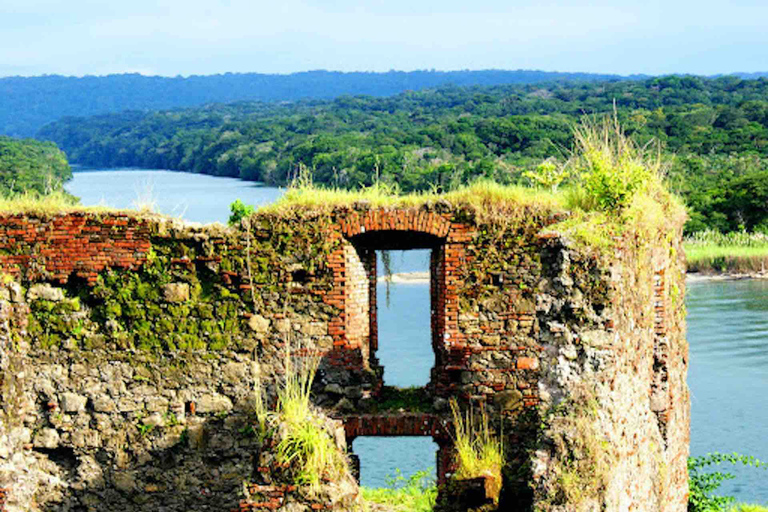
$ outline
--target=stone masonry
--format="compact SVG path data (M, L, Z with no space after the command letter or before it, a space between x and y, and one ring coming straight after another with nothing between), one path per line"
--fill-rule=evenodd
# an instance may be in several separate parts
M315 404L337 421L350 449L358 436L431 436L438 444L438 480L445 484L454 469L448 400L487 409L504 434L507 459L499 509L542 510L680 511L686 510L689 404L685 380L687 361L682 304L684 286L679 225L641 241L630 232L602 256L556 231L565 213L525 204L491 219L465 206L440 201L418 207L374 208L362 203L318 212L258 213L239 228L185 225L179 221L127 213L72 213L48 216L8 215L0 218L2 422L0 426L0 498L7 510L268 510L296 502L291 485L271 484L258 475L266 447L252 430L255 388L272 391L283 370L284 353L323 358L315 383ZM375 354L379 346L376 309L376 250L431 249L430 280L432 344L436 361L421 410L385 409L380 401L387 377ZM570 472L587 491L577 502L562 483ZM589 464L605 470L583 474L573 447L582 447ZM266 501L248 501L248 482Z

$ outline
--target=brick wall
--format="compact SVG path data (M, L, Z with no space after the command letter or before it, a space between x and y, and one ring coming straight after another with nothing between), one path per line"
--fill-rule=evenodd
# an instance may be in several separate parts
M70 214L47 217L0 216L0 270L13 276L23 288L17 301L32 306L30 320L83 333L73 340L44 337L44 328L29 334L28 364L44 370L46 384L27 389L33 413L29 429L49 435L38 442L71 451L74 467L98 466L96 450L109 460L125 460L119 444L109 440L111 430L96 432L109 417L110 425L136 421L133 410L96 411L93 405L115 402L99 385L99 371L79 379L57 379L59 373L78 375L97 361L121 366L114 378L121 400L145 414L164 414L204 403L203 410L244 402L253 376L246 363L255 357L266 382L280 374L285 345L301 342L294 355L318 354L323 359L315 387L317 403L332 415L344 419L347 437L413 435L432 437L439 444L438 471L442 482L453 469L451 439L445 436L448 398L456 398L462 405L484 403L495 419L503 418L509 456L507 475L518 475L519 481L504 480L511 506L533 506L529 482L546 482L547 476L524 473L532 467L530 446L538 441L542 416L555 404L572 399L580 381L608 390L598 403L606 412L623 400L623 391L612 391L607 375L630 386L633 400L619 410L629 427L600 423L612 435L644 434L639 441L613 443L629 450L645 450L643 440L659 438L669 476L663 483L654 478L657 462L638 456L650 469L636 480L672 504L659 510L683 510L686 488L685 463L688 439L687 351L680 303L683 293L680 261L671 261L665 240L654 240L657 254L628 250L599 262L558 235L540 232L559 217L547 212L518 212L500 225L483 224L472 212L439 203L417 208L372 208L361 205L290 219L255 215L251 234L223 228L186 226L176 221L121 214ZM376 355L379 345L376 309L376 250L430 248L431 338L436 360L427 389L432 400L432 412L365 413L383 385ZM127 336L143 330L153 336L165 329L172 344L151 349L168 351L156 375L177 375L172 387L159 382L154 394L172 397L162 404L147 397L148 389L125 365L124 358L143 352ZM75 442L47 404L60 402L65 393L83 397L89 405L72 414L92 444ZM123 477L103 468L104 488L73 492L68 506L113 496ZM291 489L253 488L267 499L243 502L243 511L279 508L294 498ZM185 340L180 324L207 343L193 350L200 377L175 371L194 357L174 348ZM103 289L108 276L130 293L145 297L122 303ZM616 301L632 290L616 286L617 281L650 291L646 301ZM76 307L80 300L85 307L50 318L39 305ZM147 450L139 480L163 465ZM230 453L233 425L221 425L221 453ZM606 503L642 503L641 491L622 497L606 496ZM583 340L598 340L616 348L613 359ZM147 498L147 509L175 498L159 491ZM188 464L214 464L184 451ZM650 306L650 325L641 323L645 309ZM175 504L189 508L189 494ZM206 356L217 369L204 371ZM624 344L611 345L619 332ZM142 482L143 488L156 489L154 482ZM36 454L45 461L48 447ZM655 269L646 276L639 268ZM108 506L122 507L120 499Z
M23 271L26 279L33 281L41 279L66 283L72 275L92 283L96 280L98 274L108 268L136 269L143 263L150 248L149 237L151 224L144 219L130 215L97 215L81 213L73 213L66 215L58 215L47 218L39 218L22 215L3 216L0 232L0 245L4 250L0 257L0 271L16 275Z

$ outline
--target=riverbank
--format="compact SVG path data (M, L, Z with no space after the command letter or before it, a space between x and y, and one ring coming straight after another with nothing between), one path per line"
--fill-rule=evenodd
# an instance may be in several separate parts
M698 272L688 272L686 275L686 282L691 283L717 281L730 281L750 279L768 279L768 272L714 272L710 273Z
M768 237L762 233L755 233L735 232L725 234L710 231L697 233L685 239L684 244L688 267L688 271L709 275L733 275L740 279L744 276L755 277L765 274L768 267Z
M700 272L689 272L686 276L686 282L691 283L718 281L726 281L750 279L768 279L768 272L710 272L706 273ZM428 284L430 277L428 272L405 272L401 273L396 273L389 276L381 276L377 279L379 283L409 284Z
M402 272L378 277L378 282L381 283L388 283L387 282L399 284L424 284L429 283L430 276L429 272Z

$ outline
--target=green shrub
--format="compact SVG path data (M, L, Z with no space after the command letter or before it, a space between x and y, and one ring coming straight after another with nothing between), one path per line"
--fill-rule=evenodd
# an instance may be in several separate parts
M238 199L230 205L230 210L231 214L228 220L228 225L233 226L238 225L242 220L244 218L250 217L255 211L254 206L245 204L239 199Z
M569 163L571 170L584 194L580 198L580 207L585 210L619 211L629 205L637 192L650 187L657 186L661 184L662 166L660 154L649 151L647 147L639 147L629 138L625 136L615 117L608 117L598 120L583 119L581 126L574 128L575 146L574 154Z
M724 481L735 478L733 474L727 472L717 471L709 472L710 466L718 466L723 463L738 464L765 469L768 465L750 456L735 453L729 454L712 453L702 456L689 458L688 463L689 483L690 491L688 508L689 512L721 512L732 510L736 498L729 496L722 496L714 494ZM751 506L741 505L734 510L751 511Z

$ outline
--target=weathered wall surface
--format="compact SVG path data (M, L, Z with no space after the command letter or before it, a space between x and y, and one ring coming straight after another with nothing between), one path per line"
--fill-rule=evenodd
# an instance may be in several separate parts
M545 427L533 460L534 495L540 510L635 510L687 510L687 465L689 438L689 399L686 377L688 351L682 302L684 293L684 264L680 241L679 225L671 231L652 232L652 240L632 233L617 242L618 249L608 261L585 257L566 240L554 235L550 240L541 289L537 309L542 351L539 387L542 398L541 414Z
M440 202L416 208L373 209L364 204L322 212L296 210L288 214L256 214L240 229L192 227L165 219L119 214L69 214L50 217L8 216L0 219L0 270L8 276L1 300L3 327L3 424L0 442L0 487L9 487L9 509L74 510L221 510L237 507L245 481L269 490L271 507L293 500L290 489L274 486L261 441L253 435L253 392L259 379L269 390L280 375L287 346L295 356L314 354L323 358L315 388L317 405L344 421L348 438L366 435L430 435L440 444L440 478L451 472L450 443L445 433L448 398L487 405L503 421L508 453L501 507L549 510L627 510L634 503L646 510L685 510L688 401L685 374L687 352L680 309L682 278L675 237L652 240L646 245L619 244L623 252L599 261L558 235L544 233L562 214L525 205L492 217ZM395 416L376 399L387 379L374 354L381 343L376 329L375 249L431 248L432 345L436 356L425 409ZM567 484L606 465L609 470L588 481L580 497L571 495ZM568 466L568 460L586 461L583 467ZM342 510L346 505L314 504Z

